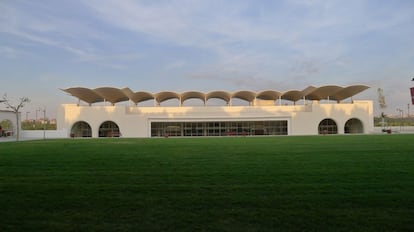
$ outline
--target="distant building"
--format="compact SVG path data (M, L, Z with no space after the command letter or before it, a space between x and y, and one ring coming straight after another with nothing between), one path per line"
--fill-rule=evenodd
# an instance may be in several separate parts
M16 132L16 124L17 126L16 120L16 116L14 112L13 111L1 110L0 111L0 126L1 128L0 133L0 137L11 136L15 134ZM19 115L19 120L20 118L20 113Z
M178 136L250 136L295 135L339 134L356 133L369 133L374 130L373 119L373 102L369 100L355 100L351 98L369 87L361 85L356 85L347 87L332 86L310 87L303 90L296 90L281 92L271 90L262 92L240 91L235 92L215 91L207 93L192 91L182 93L168 92L161 92L154 94L146 92L134 92L127 88L122 89L107 87L94 89L82 88L70 88L62 90L79 99L79 104L64 104L59 107L57 121L58 129L67 129L68 136L79 137L155 137ZM143 106L142 104L149 101L154 104ZM88 104L81 106L81 101Z

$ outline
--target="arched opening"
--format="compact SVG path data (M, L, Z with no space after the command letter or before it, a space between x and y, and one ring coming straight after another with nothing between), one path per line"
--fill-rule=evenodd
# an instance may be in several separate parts
M83 121L79 121L74 124L71 129L71 137L92 137L92 131L91 127L88 123Z
M14 131L13 123L10 120L6 119L0 122L0 137L5 136L12 136Z
M252 103L244 99L234 97L234 98L231 99L231 105L234 106L250 106L251 104Z
M99 137L120 137L121 135L118 125L115 122L111 121L104 121L99 128Z
M207 99L206 104L206 106L227 106L228 104L228 103L225 99L217 98L209 98L211 99Z
M338 132L338 130L337 125L335 121L331 119L323 119L319 124L318 129L318 133L321 134L337 134Z
M180 102L179 99L173 98L169 99L168 99L161 102L159 104L160 107L176 107L180 106Z
M192 98L190 99L186 99L188 100L183 101L182 106L204 106L205 104L203 100L204 99Z
M362 120L360 120L356 118L350 118L345 124L344 130L346 134L351 134L364 133L363 129L363 125L361 121Z

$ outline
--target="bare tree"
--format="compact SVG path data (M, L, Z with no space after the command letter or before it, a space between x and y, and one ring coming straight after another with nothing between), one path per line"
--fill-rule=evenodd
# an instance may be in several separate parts
M6 108L8 108L12 110L15 113L16 117L16 127L17 125L16 132L16 141L19 141L20 129L19 111L25 104L30 102L30 99L27 97L23 97L19 99L19 104L15 105L16 104L13 104L8 98L6 93L3 97L3 100L0 100L0 102L4 103L6 106Z

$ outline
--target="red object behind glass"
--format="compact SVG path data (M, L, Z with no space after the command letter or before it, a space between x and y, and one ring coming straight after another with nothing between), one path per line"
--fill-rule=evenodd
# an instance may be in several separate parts
M409 89L411 90L411 97L412 103L414 106L414 87L413 87Z

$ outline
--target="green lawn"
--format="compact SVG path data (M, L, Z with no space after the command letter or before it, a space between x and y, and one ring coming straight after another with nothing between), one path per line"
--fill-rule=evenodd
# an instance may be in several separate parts
M414 231L414 135L394 135L321 136L295 137L228 137L224 138L92 139L56 140L0 143L0 231L323 231Z

